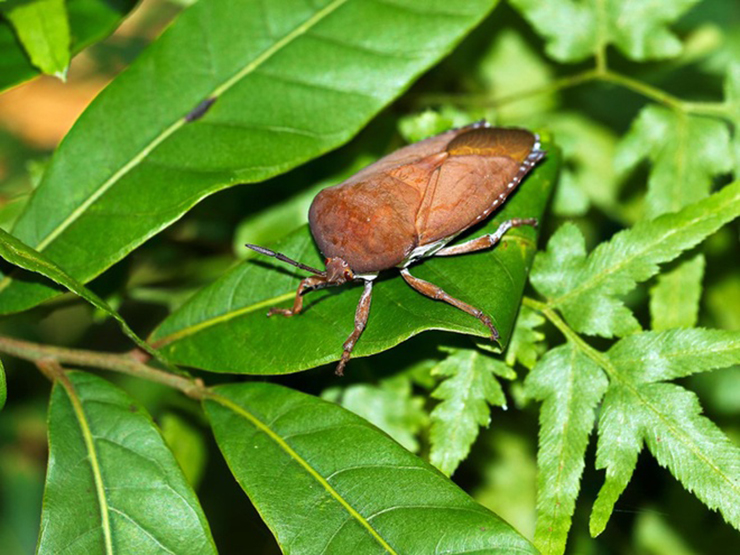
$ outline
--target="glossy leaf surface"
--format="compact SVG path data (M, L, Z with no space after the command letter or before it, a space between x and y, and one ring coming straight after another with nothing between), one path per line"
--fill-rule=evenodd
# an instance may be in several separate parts
M108 0L67 0L66 5L69 22L71 43L70 48L72 56L93 43L103 39L112 32L135 5L136 0L117 0L112 2ZM39 71L31 63L8 23L0 19L0 75L0 91L6 89L38 75Z
M133 553L140 554L169 553L201 555L217 553L207 523L196 497L149 415L133 399L105 380L86 373L70 372L54 386L49 411L49 435L50 451L40 535L37 554L79 553Z
M478 504L434 468L410 453L363 419L332 403L273 384L253 382L216 387L214 397L204 403L219 445L233 473L275 535L283 551L293 555L324 554L396 554L426 553L464 554L537 553L530 543L497 516Z
M64 140L14 229L15 235L65 268L68 273L82 282L90 280L185 213L203 197L236 184L265 180L343 144L417 77L448 52L494 5L496 0L474 0L457 5L441 0L382 2L343 0L261 2L257 0L210 0L189 7L147 51L96 98ZM42 284L22 282L6 276L0 283L0 314L29 308L55 294Z
M361 288L356 285L324 290L307 295L305 311L294 318L266 317L267 310L274 306L290 306L299 282L299 275L270 259L251 259L235 268L218 281L204 289L167 318L150 339L170 360L216 372L276 374L298 371L339 359L344 341L352 329L354 314ZM536 231L529 227L520 227L507 233L501 243L491 250L462 256L428 259L410 269L412 274L439 286L452 295L481 309L492 317L505 345L509 338L535 248ZM369 322L352 356L365 356L383 351L425 330L439 329L487 337L489 332L478 320L446 304L434 301L414 291L392 270L386 279L380 278L374 287ZM542 217L559 165L559 153L552 145L544 145L550 153L527 178L497 214L481 228L472 230L472 237L494 231L502 221L515 217ZM323 267L321 257L306 226L272 247L309 265Z

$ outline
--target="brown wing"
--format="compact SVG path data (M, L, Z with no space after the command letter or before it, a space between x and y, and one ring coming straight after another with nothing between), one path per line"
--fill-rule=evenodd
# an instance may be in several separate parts
M436 180L431 182L425 193L416 221L419 245L424 245L457 234L489 215L492 211L503 203L542 154L536 149L537 137L526 130L483 127L463 131L455 136L445 148L449 156L440 169Z

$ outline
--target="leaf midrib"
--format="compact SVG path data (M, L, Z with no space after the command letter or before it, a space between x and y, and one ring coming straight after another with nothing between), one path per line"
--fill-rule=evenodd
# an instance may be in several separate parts
M67 376L63 376L59 381L63 386L72 406L80 427L80 429L88 454L95 484L96 494L99 504L101 520L101 527L103 532L105 547L105 553L108 555L113 555L112 538L109 511L110 511L103 482L102 475L92 434L82 404L72 383Z
M154 138L137 154L121 167L54 229L34 247L38 251L42 251L81 216L85 211L123 177L139 164L157 147L180 128L187 123L183 115ZM218 98L236 84L263 64L283 48L304 34L349 0L334 0L287 34L267 49L254 60L213 90L206 98ZM9 274L0 283L0 291L4 290L11 283L12 279Z
M728 206L738 201L738 196L737 194L727 199L725 203L715 208L709 212L705 212L700 215L681 227L673 227L666 233L662 234L651 241L643 248L624 259L620 262L595 274L570 291L554 299L551 299L548 304L553 307L561 306L568 300L598 286L598 284L609 277L616 275L627 265L644 256L651 249L656 245L664 242L673 236L718 215L718 213ZM585 264L588 264L594 252L586 259ZM667 262L667 260L662 260L656 264ZM680 213L672 213L675 215ZM633 281L637 281L633 277Z
M362 527L366 529L375 540L391 555L399 555L356 509L334 489L328 481L302 457L281 437L265 423L260 420L254 415L227 397L216 393L210 393L206 398L221 405L247 420L255 427L264 433L282 449L327 491Z

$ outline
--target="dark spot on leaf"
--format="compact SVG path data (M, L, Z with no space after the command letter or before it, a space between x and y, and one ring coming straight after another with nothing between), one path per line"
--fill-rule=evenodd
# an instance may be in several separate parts
M216 101L216 97L212 97L206 99L202 101L189 113L184 118L187 123L192 122L202 117L210 108Z
M138 411L138 407L134 404L130 404L129 407L129 411L133 413L137 412Z

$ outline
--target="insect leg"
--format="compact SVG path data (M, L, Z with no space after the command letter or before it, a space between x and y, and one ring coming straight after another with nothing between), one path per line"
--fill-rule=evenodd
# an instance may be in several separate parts
M294 303L292 309L276 308L271 308L268 312L268 317L277 314L281 314L287 318L300 313L303 307L303 295L307 292L314 289L321 288L327 285L326 278L322 276L311 276L301 280L301 281L297 289Z
M467 253L485 249L492 247L498 243L506 232L512 228L527 225L537 226L537 220L533 218L529 219L521 219L517 218L503 222L495 232L466 242L458 245L444 248L435 253L435 256L447 256Z
M413 288L424 295L436 300L441 300L455 307L468 313L477 318L491 330L491 341L497 341L499 337L499 333L488 316L480 310L451 296L439 287L429 282L413 276L404 268L400 272L404 280Z
M343 352L335 372L339 376L343 375L344 368L349 360L354 346L364 330L368 319L370 309L372 288L373 282L370 280L366 280L363 292L357 307L355 316L354 329L343 345Z

